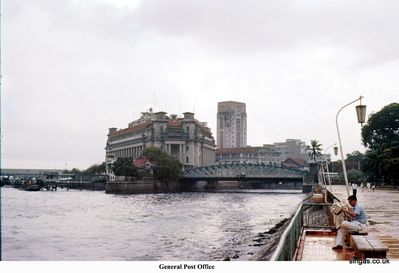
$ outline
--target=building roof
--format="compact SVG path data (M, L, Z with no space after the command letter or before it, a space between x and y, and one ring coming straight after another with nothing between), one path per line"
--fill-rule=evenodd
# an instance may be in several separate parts
M282 164L287 167L297 168L300 167L307 167L309 166L306 160L305 160L301 158L287 158Z
M248 153L254 153L258 152L258 148L254 147L241 147L237 148L228 148L216 149L216 154L231 154Z
M222 102L218 102L218 104L235 104L244 105L247 103L235 101L220 101Z
M185 112L185 118L177 118L177 115L170 115L171 117L165 116L161 116L167 113L165 112L159 112L155 113L143 113L143 116L139 120L129 123L129 127L122 129L111 131L110 132L109 136L112 137L123 135L128 133L140 131L147 128L151 126L154 121L159 121L167 123L167 127L174 128L178 128L183 126L184 121L190 122L194 122L196 126L198 126L202 134L207 137L212 138L211 129L205 125L194 118L194 113L189 112ZM143 120L144 114L152 117L150 120L150 118ZM141 123L134 124L139 121ZM109 129L115 129L114 127Z
M139 131L148 127L151 125L149 122L145 122L138 124L131 127L130 127L123 129L118 130L112 133L111 132L111 136L119 136L128 133Z
M149 165L150 166L152 166L156 164L152 162L145 157L143 156L142 156L133 161L133 165L137 167L138 168L143 168Z

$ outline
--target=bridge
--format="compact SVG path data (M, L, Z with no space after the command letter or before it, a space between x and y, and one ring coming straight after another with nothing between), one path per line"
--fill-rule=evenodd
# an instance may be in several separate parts
M187 184L192 184L201 181L207 181L207 186L216 187L219 181L237 181L236 186L240 188L274 188L278 187L283 188L301 188L306 172L294 169L269 165L250 163L231 163L227 164L219 164L201 167L186 169L183 173L181 181Z

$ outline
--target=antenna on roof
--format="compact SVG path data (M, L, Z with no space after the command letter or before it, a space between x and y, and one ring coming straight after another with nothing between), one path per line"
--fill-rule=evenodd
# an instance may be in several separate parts
M181 108L180 110L181 102L181 98L179 97L178 113L178 117L181 117Z
M155 108L157 108L156 101L156 90L154 90L153 93L153 108L157 109Z

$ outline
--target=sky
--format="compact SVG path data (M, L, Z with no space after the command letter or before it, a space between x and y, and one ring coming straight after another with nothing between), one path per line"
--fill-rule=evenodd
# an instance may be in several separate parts
M180 114L186 111L194 111L198 120L207 122L215 137L217 102L228 100L245 102L247 107L248 126L248 145L254 146L296 138L309 142L313 139L319 140L325 148L337 142L335 116L340 107L362 95L368 114L379 111L384 105L399 101L399 2L394 0L379 1L295 0L278 1L184 0L6 0L1 2L1 69L2 74L1 97L1 168L85 168L104 160L108 127L126 128L129 122L140 117L140 113L152 107L156 111ZM357 150L364 151L360 134L361 126L356 122L355 104L343 110L339 118L344 154Z

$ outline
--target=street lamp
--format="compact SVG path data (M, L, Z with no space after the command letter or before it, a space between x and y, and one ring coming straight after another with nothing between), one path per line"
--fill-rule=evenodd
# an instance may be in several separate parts
M337 156L338 154L338 148L336 145L333 149L334 151L334 155Z
M330 186L330 190L332 193L331 177L330 179L329 166L328 159L326 159L326 163L327 173L328 181ZM330 148L334 146L334 154L337 155L338 151L338 146L337 148L336 143L334 143L334 144L325 149L325 154L327 154L327 152Z
M366 110L366 105L362 105L361 101L363 97L364 96L360 96L360 97L353 101L341 107L337 113L336 118L336 125L339 143L339 149L340 149L342 165L344 176L345 181L346 189L348 196L350 195L348 180L345 161L344 156L342 145L339 128L338 123L338 118L339 114L343 109L352 104L358 101L360 101L360 105L356 106L356 110L358 121L361 125L365 122Z

